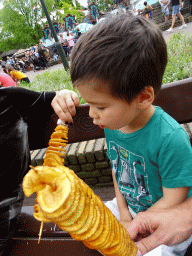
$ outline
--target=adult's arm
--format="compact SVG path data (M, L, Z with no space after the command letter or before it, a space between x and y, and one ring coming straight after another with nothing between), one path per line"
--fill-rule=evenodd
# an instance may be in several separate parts
M142 239L137 242L137 246L143 255L144 254L159 246L163 244L170 246L178 244L186 240L191 236L192 232L192 197L191 197L181 204L167 209L150 209L145 212L139 213L132 222L127 225L127 230L129 233L131 238L136 241L142 237L145 233L148 236Z
M29 115L29 109L35 106L36 105L46 108L47 112L51 113L52 114L54 112L51 106L51 103L53 99L56 94L55 92L39 92L30 90L20 87L7 87L5 88L1 88L0 92L0 96L2 97L6 97L6 101L11 105L17 110L19 114L21 114L24 118Z
M30 150L35 149L42 148L47 146L47 133L46 135L47 129L44 129L48 127L51 120L51 116L54 112L53 107L52 109L51 103L53 99L56 94L55 92L44 92L40 93L40 92L33 91L19 87L8 87L0 89L0 95L2 98L7 109L13 107L16 112L21 116L28 126L28 132L29 144ZM51 127L50 132L53 130Z

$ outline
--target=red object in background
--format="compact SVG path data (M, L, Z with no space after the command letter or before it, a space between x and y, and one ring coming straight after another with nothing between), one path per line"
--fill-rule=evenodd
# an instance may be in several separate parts
M0 74L0 82L3 87L16 86L18 85L16 83L9 75L5 74Z

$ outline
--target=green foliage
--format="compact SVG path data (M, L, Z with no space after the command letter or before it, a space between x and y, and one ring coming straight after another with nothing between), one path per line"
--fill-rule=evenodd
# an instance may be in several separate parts
M101 11L106 11L110 10L110 7L114 5L115 1L113 0L96 0L98 1L94 1L98 4L98 7L99 11L103 10ZM91 0L90 3L92 2Z
M180 33L175 34L171 37L167 43L168 55L168 62L163 79L163 84L169 83L175 81L181 80L187 78L192 77L192 37L187 37L183 35L179 32Z
M66 16L68 14L75 15L77 23L80 23L82 19L84 16L83 14L78 11L79 10L81 10L81 8L80 4L76 1L76 9L72 3L72 0L69 0L62 3L62 9L64 9L64 14L62 18ZM63 23L63 18L62 21Z
M36 0L4 0L4 8L0 12L0 20L1 26L0 39L1 37L0 44L0 51L7 51L13 49L25 48L30 46L30 43L36 44L43 35L42 31L42 27L37 23L41 18L43 13L41 5L35 11L31 8L38 5ZM46 5L48 10L50 10L54 0L45 0Z

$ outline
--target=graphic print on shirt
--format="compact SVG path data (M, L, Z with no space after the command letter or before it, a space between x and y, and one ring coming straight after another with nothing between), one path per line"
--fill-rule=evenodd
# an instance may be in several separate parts
M149 189L148 182L148 177L145 171L145 161L143 157L135 154L123 148L114 142L110 141L109 144L109 151L112 167L113 173L114 173L120 190L122 194L128 203L131 208L136 212L144 211L152 205L152 196Z

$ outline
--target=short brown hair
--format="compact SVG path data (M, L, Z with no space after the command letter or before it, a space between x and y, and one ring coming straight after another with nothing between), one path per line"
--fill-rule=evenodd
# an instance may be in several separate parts
M123 99L129 102L135 97L147 86L152 86L156 94L160 90L163 76L167 62L167 50L165 41L159 28L153 23L144 17L127 14L119 14L121 15L111 16L100 22L88 31L83 34L78 40L72 51L71 58L71 77L73 84L78 84L78 81L90 78L94 78L106 81L109 81L109 90L112 96Z

